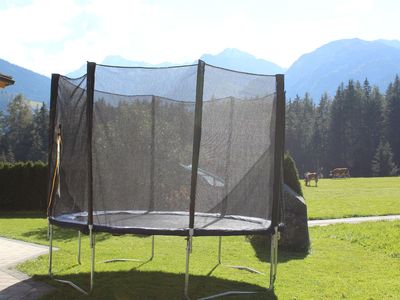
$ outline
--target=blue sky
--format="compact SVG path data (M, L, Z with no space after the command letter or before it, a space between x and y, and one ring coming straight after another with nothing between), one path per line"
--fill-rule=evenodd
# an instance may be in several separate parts
M8 29L2 32L0 54L1 58L48 76L52 73L67 73L78 68L88 60L100 62L108 55L120 55L127 59L155 63L167 61L181 63L193 61L205 53L216 54L227 48L236 48L275 63L283 67L288 67L303 54L310 52L330 41L347 38L361 38L366 40L385 39L393 39L400 40L400 0L304 0L300 1L292 0L196 0L68 0L0 0L0 18L2 26L7 25Z

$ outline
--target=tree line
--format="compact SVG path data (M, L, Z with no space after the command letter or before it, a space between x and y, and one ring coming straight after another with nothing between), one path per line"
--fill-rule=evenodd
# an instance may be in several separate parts
M352 176L391 176L399 174L400 160L400 79L397 75L383 94L376 86L371 86L367 79L362 83L350 79L346 85L342 83L337 89L335 96L331 98L326 94L322 95L317 105L307 93L302 97L298 96L287 101L286 110L286 149L293 157L301 174L307 171L317 171L328 177L330 170L336 167L349 167ZM17 95L8 105L6 113L0 111L0 161L8 162L23 161L47 161L48 141L48 129L49 111L45 104L33 111L28 102L22 95Z
M47 107L44 103L41 107L33 110L26 99L22 95L18 95L8 104L6 113L0 111L0 162L33 161L47 161L48 143L48 134L49 112Z
M327 176L332 169L338 167L348 167L353 177L386 176L394 176L399 174L400 158L400 79L397 75L394 80L388 86L384 95L376 86L371 86L367 79L362 83L350 79L346 85L342 83L337 89L335 96L331 98L326 94L322 95L318 104L315 104L307 93L302 97L297 96L287 102L286 111L286 149L293 157L301 174L308 171L315 171Z

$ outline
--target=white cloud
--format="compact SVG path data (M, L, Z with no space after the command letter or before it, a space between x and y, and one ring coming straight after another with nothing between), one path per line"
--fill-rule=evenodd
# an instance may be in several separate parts
M5 59L9 58L13 62L38 71L46 74L46 61L44 55L48 50L42 47L42 44L49 46L61 43L68 35L72 34L71 29L65 26L65 23L73 17L79 12L79 7L70 1L57 1L35 0L30 4L20 7L16 6L0 11L0 18L1 22L9 27L9 30L3 31L1 37L3 45L0 50L0 57Z

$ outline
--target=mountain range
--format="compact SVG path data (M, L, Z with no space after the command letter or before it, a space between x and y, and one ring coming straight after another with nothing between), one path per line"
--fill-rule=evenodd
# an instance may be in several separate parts
M217 55L205 54L199 58L210 64L221 67L245 72L265 74L285 73L285 79L286 95L288 99L297 95L303 96L307 91L317 103L321 95L326 91L330 96L334 96L336 89L342 82L346 83L350 79L358 80L363 82L367 77L371 85L377 85L383 92L394 78L396 74L400 74L400 40L383 40L367 41L359 39L346 39L334 41L324 45L310 53L304 54L287 69L266 60L257 58L250 54L233 48L226 49ZM0 72L7 75L11 75L16 82L14 85L0 91L0 110L4 110L7 104L16 94L21 93L30 100L48 103L50 91L50 78L47 77L0 59ZM106 57L101 64L111 65L157 67L176 65L168 62L155 65L139 61L131 61L116 55ZM86 64L80 68L68 74L69 77L78 77L86 72Z
M288 97L292 97L309 92L313 98L317 100L326 91L330 96L334 96L337 88L341 82L346 83L350 78L362 82L367 78L371 85L377 85L384 93L390 82L394 80L396 74L400 74L400 41L376 40L378 41L366 41L359 39L350 39L348 40L341 40L329 43L321 47L310 53L303 55L296 61L292 65L287 71L285 75L286 88Z

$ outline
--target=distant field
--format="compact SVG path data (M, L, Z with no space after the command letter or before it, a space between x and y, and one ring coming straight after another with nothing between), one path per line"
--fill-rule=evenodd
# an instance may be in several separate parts
M360 216L390 215L395 214L400 214L400 177L385 177L383 178L359 178L337 179L323 179L319 180L317 189L313 186L314 182L311 183L311 187L304 186L304 181L302 181L302 186L304 195L308 208L308 215L309 219L317 219L336 218Z

